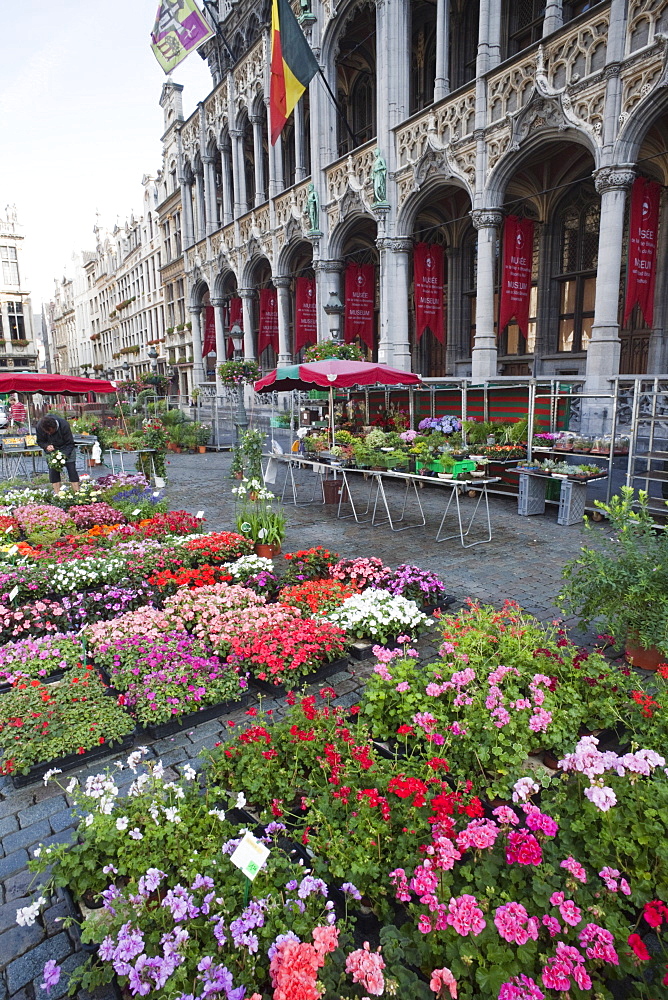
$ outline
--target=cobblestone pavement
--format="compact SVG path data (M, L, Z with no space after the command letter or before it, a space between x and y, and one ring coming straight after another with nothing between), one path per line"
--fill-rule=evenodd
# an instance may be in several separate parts
M517 515L515 498L490 498L493 541L470 549L461 549L458 538L437 544L434 539L448 494L436 487L426 486L420 493L427 521L426 527L392 533L387 526L374 527L336 518L336 507L317 503L302 507L287 507L289 522L283 550L292 551L321 543L345 556L376 555L392 566L406 561L437 571L461 604L466 597L497 604L509 596L542 620L553 619L563 563L578 553L581 544L595 544L603 529L599 525L587 533L582 526L558 527L555 506L543 517L524 518ZM38 843L68 842L73 836L72 804L56 785L35 784L15 791L9 778L1 777L0 790L0 1000L31 1000L46 996L40 985L44 961L54 958L68 974L82 961L75 933L63 930L62 919L68 913L66 900L57 897L32 928L16 926L16 909L28 904L38 886L26 865ZM205 513L207 530L228 529L234 525L234 482L228 478L229 454L170 456L168 494L172 508ZM186 762L196 766L202 750L225 738L228 725L216 720L150 744L149 755L177 773ZM328 680L335 688L344 707L354 704L371 668L371 661L351 661L348 669ZM51 991L50 1000L58 1000L67 992L67 974ZM433 640L420 643L421 656L426 660L437 655ZM82 779L103 769L97 765L71 773ZM389 489L392 507L401 505L401 491L397 487ZM366 492L365 482L359 476L353 494L360 499ZM111 989L98 990L98 1000L106 1000L114 995ZM281 706L264 698L264 706L280 714ZM118 777L122 787L133 775L124 771ZM463 498L464 510L471 510L475 501ZM243 720L243 711L227 718Z

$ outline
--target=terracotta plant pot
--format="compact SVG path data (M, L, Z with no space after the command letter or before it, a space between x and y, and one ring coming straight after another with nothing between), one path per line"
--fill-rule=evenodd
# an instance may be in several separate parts
M256 555L263 558L267 558L271 559L273 555L273 547L270 545L256 542L254 546L254 551Z
M199 454L205 454L206 452L206 447L204 446L198 446L198 450Z
M659 666L668 662L668 656L656 647L651 647L646 649L639 644L636 637L631 633L627 638L625 648L625 654L627 661L633 665L649 671L656 671Z
M281 546L281 542L270 546L272 554L272 558L277 556L281 554L282 549Z
M242 480L244 475L243 471L238 471L234 473L234 477L238 480Z

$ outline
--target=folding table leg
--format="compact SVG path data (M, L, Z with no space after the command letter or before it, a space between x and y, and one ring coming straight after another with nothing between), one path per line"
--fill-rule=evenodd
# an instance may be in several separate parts
M370 519L367 517L362 517L358 516L358 512L354 502L353 496L350 490L347 474L345 469L341 468L343 484L340 494L337 512L337 517L341 519L347 519L353 517L357 523L363 523ZM365 515L369 513L371 504L371 496L374 484L373 478L370 479L366 508L359 513ZM347 495L352 511L352 513L343 515L341 511L344 495Z

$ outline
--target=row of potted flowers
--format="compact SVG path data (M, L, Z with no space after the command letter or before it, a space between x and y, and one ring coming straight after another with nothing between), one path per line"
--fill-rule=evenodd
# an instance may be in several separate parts
M665 848L668 786L664 758L648 747L625 753L601 752L594 737L575 738L557 776L520 767L504 802L490 800L476 782L447 761L440 746L426 739L385 754L373 741L361 705L348 712L336 707L336 691L325 686L316 697L290 698L283 719L248 708L248 722L207 755L201 775L186 764L178 781L167 780L161 762L142 763L142 749L79 786L75 778L63 787L73 796L82 817L75 844L38 848L31 869L50 873L42 898L60 885L97 906L83 918L83 938L98 950L74 979L90 989L114 978L133 995L156 997L215 994L245 1000L282 1000L299 997L339 1000L377 996L492 998L511 1000L618 995L661 996L668 970L662 932L668 917ZM255 868L235 867L250 829ZM21 923L39 919L40 901L18 912ZM133 773L128 795L120 793L121 773L128 766ZM45 971L45 982L59 975L54 964Z

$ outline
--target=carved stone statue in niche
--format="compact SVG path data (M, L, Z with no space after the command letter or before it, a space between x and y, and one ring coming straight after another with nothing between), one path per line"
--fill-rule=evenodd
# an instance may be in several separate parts
M374 160L372 168L372 174L374 198L374 204L379 205L383 205L387 204L387 165L379 149L376 149L374 153Z
M317 192L313 183L309 183L307 191L307 204L306 204L309 221L309 231L313 234L320 234L319 223L319 202Z

